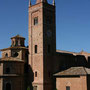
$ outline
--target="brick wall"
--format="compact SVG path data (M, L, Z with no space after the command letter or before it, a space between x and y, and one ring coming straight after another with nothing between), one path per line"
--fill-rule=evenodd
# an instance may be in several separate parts
M57 90L66 90L66 86L70 86L70 90L87 90L87 77L85 76L82 76L78 77L57 77L56 80L56 86Z

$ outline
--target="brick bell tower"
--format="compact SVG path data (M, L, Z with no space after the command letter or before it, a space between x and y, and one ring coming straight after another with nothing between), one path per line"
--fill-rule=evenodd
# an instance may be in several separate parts
M32 85L34 90L53 90L53 75L52 77L53 73L53 57L56 52L56 29L55 12L55 0L53 0L53 4L52 5L47 2L47 0L37 0L35 5L31 5L31 0L29 3L29 64L31 67L33 71L34 75Z

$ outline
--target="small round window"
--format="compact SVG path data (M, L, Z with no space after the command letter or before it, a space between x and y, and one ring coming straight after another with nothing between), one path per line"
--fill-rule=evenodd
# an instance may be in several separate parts
M15 51L13 54L13 57L17 57L18 55L17 51L16 53Z

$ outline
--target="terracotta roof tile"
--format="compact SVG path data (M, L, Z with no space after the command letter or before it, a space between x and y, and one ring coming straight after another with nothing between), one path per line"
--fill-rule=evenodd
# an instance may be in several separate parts
M68 69L57 73L53 75L56 76L64 76L77 75L85 75L90 74L90 69L83 67L72 67Z
M1 51L12 49L29 49L26 47L16 46L18 47L12 47L1 49L0 50Z
M20 58L9 57L5 57L7 58L0 58L0 61L14 61L23 62L25 61L18 59Z

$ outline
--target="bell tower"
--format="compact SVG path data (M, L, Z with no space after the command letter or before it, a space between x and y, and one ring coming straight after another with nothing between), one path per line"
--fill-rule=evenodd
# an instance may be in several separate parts
M29 3L29 63L33 71L34 75L33 81L32 83L34 90L53 90L52 76L53 72L53 57L56 52L56 29L55 12L55 1L53 0L54 3L52 5L47 2L47 0L37 0L35 5L31 5L31 0Z

